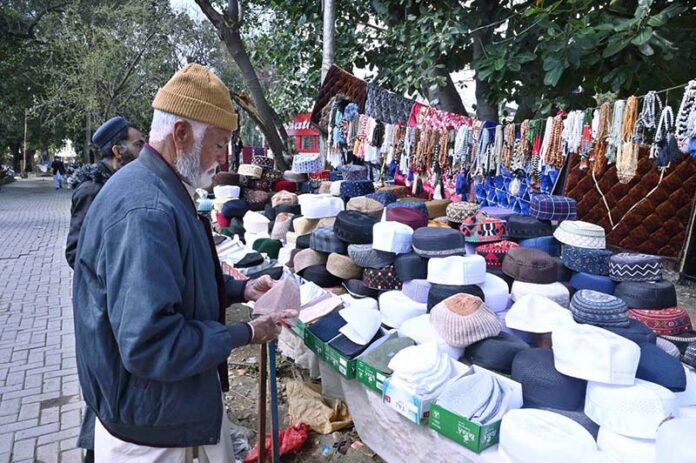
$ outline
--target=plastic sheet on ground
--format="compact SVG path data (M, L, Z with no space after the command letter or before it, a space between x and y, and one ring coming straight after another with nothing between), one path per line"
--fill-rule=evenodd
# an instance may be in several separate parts
M492 447L479 454L471 451L432 430L426 425L418 425L408 420L384 404L380 396L355 380L345 380L339 376L344 396L360 439L373 451L388 463L417 462L429 463L443 461L455 461L459 463L503 463L502 459L497 452L497 446ZM328 368L322 368L322 382L329 377Z
M291 381L286 384L288 411L292 424L305 423L314 431L323 434L327 434L351 426L352 422L350 414L345 404L338 400L323 398L320 391L322 386L298 381Z

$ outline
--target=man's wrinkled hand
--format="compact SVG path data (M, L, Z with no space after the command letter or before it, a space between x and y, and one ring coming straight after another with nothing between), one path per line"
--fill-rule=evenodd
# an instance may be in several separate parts
M256 279L249 280L246 285L244 292L244 297L246 301L255 301L259 299L263 294L272 288L275 282L269 275L264 275Z
M289 318L295 318L300 314L295 310L284 310L279 312L259 317L249 322L253 330L252 344L261 344L274 340L280 333L282 328L279 321Z

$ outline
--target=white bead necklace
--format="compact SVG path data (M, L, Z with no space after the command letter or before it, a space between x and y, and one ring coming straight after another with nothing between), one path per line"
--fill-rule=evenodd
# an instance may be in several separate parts
M650 91L645 95L642 109L637 122L636 129L639 126L646 129L655 129L657 120L656 118L657 114L662 112L662 102L655 91Z
M675 127L676 128L675 133L679 148L682 153L688 153L689 135L689 122L692 113L696 108L696 80L690 81L685 90L683 96L676 118Z
M662 111L658 122L654 139L650 149L650 158L655 158L660 147L662 141L667 139L668 135L674 128L674 117L672 109L670 106L666 106Z
M611 130L607 139L606 157L609 164L616 162L616 155L622 144L621 134L621 130L623 122L623 116L625 108L625 100L618 100L614 102Z

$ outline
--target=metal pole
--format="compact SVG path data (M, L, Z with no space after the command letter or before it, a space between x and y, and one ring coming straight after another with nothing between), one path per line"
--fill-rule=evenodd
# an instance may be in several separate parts
M24 131L23 154L23 163L21 177L26 178L28 177L27 168L27 128L28 112L25 108L24 121Z
M277 341L273 340L269 344L268 354L269 358L269 376L271 399L272 434L272 441L273 463L280 463L279 425L278 396L276 374L276 353Z
M266 422L266 402L267 398L266 394L267 380L267 346L265 343L260 345L259 364L259 384L258 423L258 443L259 447L258 460L259 463L265 463Z

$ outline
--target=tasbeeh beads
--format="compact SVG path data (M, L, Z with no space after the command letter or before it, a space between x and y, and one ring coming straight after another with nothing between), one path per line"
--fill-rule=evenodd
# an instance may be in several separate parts
M590 157L590 162L592 162L592 168L595 175L598 175L602 172L607 161L606 155L609 131L610 129L609 124L611 107L609 102L605 102L600 107L598 114L596 132L593 131L594 142L593 151Z
M662 102L655 91L649 91L644 98L643 105L637 124L640 128L649 129L655 129L657 122L657 114L662 112Z
M563 154L562 145L562 141L563 121L560 115L553 118L553 124L546 163L551 166L559 169L563 167L565 158Z
M679 148L682 153L688 153L689 151L688 147L690 139L689 121L691 115L696 109L696 80L692 80L688 84L685 90L677 115L675 125L675 135Z
M633 140L636 123L638 118L638 99L634 96L627 98L621 133L622 145L620 149L617 153L616 168L617 166L617 176L620 183L625 184L630 182L636 174L637 168L637 161L639 145Z
M623 118L625 107L625 100L618 100L614 102L611 129L607 138L606 158L608 163L611 164L615 162L617 153L622 144L621 129L623 122Z

